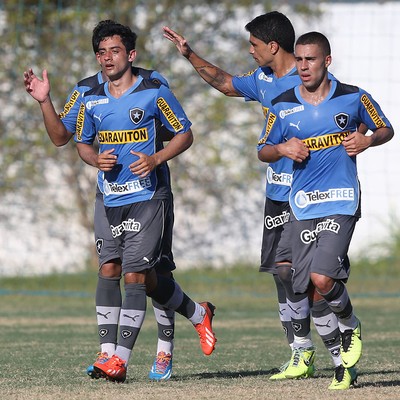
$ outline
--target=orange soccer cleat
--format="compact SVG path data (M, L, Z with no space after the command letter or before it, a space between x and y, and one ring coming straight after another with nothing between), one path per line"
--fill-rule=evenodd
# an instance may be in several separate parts
M195 325L195 329L196 329L200 338L200 342L202 350L205 355L211 355L215 348L215 344L217 340L214 333L212 329L212 321L214 314L215 306L208 302L204 302L199 304L205 309L205 313L203 321L200 323Z
M88 366L86 372L92 379L98 379L102 377L102 375L94 369L93 363L92 365ZM95 363L103 363L107 361L109 359L108 354L109 353L103 352L99 352L98 354L97 352L97 357Z
M113 356L106 361L102 362L96 361L93 365L94 369L99 373L100 373L102 377L108 380L118 382L124 382L126 378L126 368L125 364L126 362L114 354Z

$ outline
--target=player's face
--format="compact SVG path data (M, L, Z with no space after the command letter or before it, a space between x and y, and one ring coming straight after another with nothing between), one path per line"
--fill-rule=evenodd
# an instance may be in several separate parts
M325 56L320 46L313 44L308 44L304 45L296 45L295 50L296 67L304 87L311 91L317 89L327 74L327 69L331 62L331 56Z
M106 74L109 80L113 80L120 79L124 74L127 71L131 68L131 65L136 56L136 52L134 49L128 54L119 34L106 38L100 42L98 51L96 54L97 59L101 66L102 72Z
M260 67L269 66L273 58L271 51L271 43L266 43L250 34L249 43L250 41L250 47L249 52Z

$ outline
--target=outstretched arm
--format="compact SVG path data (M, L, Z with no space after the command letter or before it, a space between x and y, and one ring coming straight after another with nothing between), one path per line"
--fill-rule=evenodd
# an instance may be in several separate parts
M198 74L210 85L227 96L235 97L239 97L241 96L234 88L232 84L232 76L218 67L210 63L197 55L191 48L185 38L166 26L162 28L164 32L163 36L174 43L181 55L188 59Z
M42 81L34 74L32 68L24 72L24 83L26 90L39 104L43 115L43 119L47 133L52 141L57 146L63 146L72 138L72 133L68 132L55 110L55 109L50 97L50 86L47 71L43 69L42 77Z

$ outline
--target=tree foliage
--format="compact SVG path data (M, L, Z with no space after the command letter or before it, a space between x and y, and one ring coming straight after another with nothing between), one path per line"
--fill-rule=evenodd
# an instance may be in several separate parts
M253 60L247 55L248 44L244 25L255 16L271 10L272 2L258 2L246 0L230 1L158 0L75 0L9 0L0 10L3 22L0 26L4 46L0 72L1 109L0 122L3 128L0 133L2 147L0 155L3 171L0 180L0 191L4 193L12 191L30 197L32 202L38 202L43 190L49 187L49 177L57 173L74 195L72 208L79 213L79 219L86 230L91 231L94 194L94 180L93 169L85 165L78 157L73 141L62 148L55 148L47 137L38 105L24 90L22 76L25 69L31 66L39 76L44 68L48 69L51 85L51 97L60 112L67 96L77 81L96 72L98 68L91 46L91 32L96 23L103 19L112 19L131 26L139 35L137 65L156 69L166 76L174 93L181 102L193 124L195 143L189 151L171 163L174 180L174 191L180 195L179 200L190 212L197 213L207 198L215 205L211 211L217 219L222 217L221 210L227 203L235 211L235 190L247 191L250 182L259 182L261 168L256 159L255 144L262 125L261 112L258 105L243 106L243 100L226 98L203 82L184 59L178 53L172 43L162 38L162 26L167 25L184 34L196 51L212 62L233 74L244 73L256 67ZM61 202L55 212L71 212L71 205Z

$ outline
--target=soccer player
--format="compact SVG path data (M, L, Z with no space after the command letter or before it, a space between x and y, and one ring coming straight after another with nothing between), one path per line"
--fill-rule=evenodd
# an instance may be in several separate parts
M211 324L215 306L209 303L195 303L184 293L175 281L156 272L165 242L172 239L172 226L168 220L173 217L172 196L167 161L177 156L191 146L193 139L190 122L179 103L169 89L160 84L133 74L131 66L136 57L136 34L125 26L116 24L104 26L94 31L93 40L96 56L109 81L84 93L83 102L78 115L75 141L79 144L92 145L97 136L101 153L107 152L115 158L116 162L113 167L101 174L99 182L103 189L105 209L111 232L115 240L122 263L125 293L118 322L120 334L114 355L94 362L94 369L109 380L125 381L127 365L144 319L146 308L146 294L163 306L178 312L190 320L198 331L203 352L208 355L214 351L216 339ZM164 149L156 128L162 123L174 136Z
M99 259L99 272L96 293L96 307L100 348L99 358L111 356L114 352L117 340L118 317L122 301L120 283L122 269L116 245L110 231L104 208L103 196L97 184L94 218L94 225L96 249ZM39 102L42 111L46 129L51 140L57 146L62 146L68 143L75 133L76 127L76 120L84 92L99 85L107 79L106 75L101 71L78 82L71 92L62 112L58 115L55 110L50 97L50 86L47 71L43 71L43 80L38 79L31 69L24 72L24 83L29 94ZM162 307L152 299L155 314L158 325L158 339L156 356L149 375L150 379L161 380L169 379L172 372L172 361L174 342L175 318L175 312ZM105 170L112 167L115 162L115 157L107 153L99 153L91 146L82 145L76 145L80 155L84 161L100 170ZM166 240L161 261L157 266L158 272L172 277L172 271L175 267L171 246L171 241ZM164 77L156 71L136 67L132 67L134 75L139 75L147 79L158 81L168 87L168 83ZM100 378L91 364L87 369L88 375L93 378ZM169 132L161 126L160 131L164 140L169 140ZM98 24L95 29L99 29L104 25L116 23L110 20L105 20ZM173 226L173 217L170 222ZM108 311L104 312L105 307Z
M260 271L272 273L277 289L279 308L279 317L291 349L295 347L305 349L303 356L298 363L297 352L291 351L291 360L283 365L278 373L272 375L270 379L275 380L308 377L314 375L314 347L311 339L309 299L307 293L294 294L292 287L291 264L291 244L287 224L290 214L288 198L292 176L292 161L288 158L282 158L268 165L266 177L266 191L263 238L262 242ZM282 13L274 11L256 17L244 27L249 33L250 53L259 67L253 71L239 76L233 76L205 60L192 50L185 38L168 27L164 27L164 36L176 45L177 49L192 65L198 74L210 85L227 96L234 97L243 97L247 101L259 101L265 116L271 105L271 100L282 92L300 83L300 79L295 66L294 52L295 32L290 20ZM335 366L341 365L340 350L340 339L337 320L325 301L313 304L312 314L315 326L331 356ZM327 326L320 322L328 318L332 322Z
M356 155L370 147L380 145L390 140L394 133L390 123L374 99L362 89L329 79L328 68L331 63L331 51L329 42L325 36L318 32L310 32L299 37L295 46L296 67L302 83L274 99L258 144L259 160L267 162L275 162L283 158L291 158L294 168L289 200L292 212L290 221L293 246L293 288L295 293L310 293L314 301L319 302L324 299L338 319L341 338L341 349L342 365L336 367L334 377L329 389L348 389L357 377L353 366L359 361L362 352L361 323L355 315L345 284L349 272L345 260L356 223L360 216L360 187L357 175ZM366 136L357 130L361 122L374 133Z

